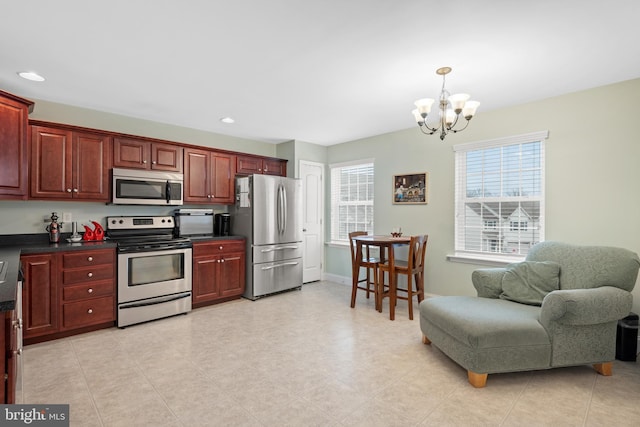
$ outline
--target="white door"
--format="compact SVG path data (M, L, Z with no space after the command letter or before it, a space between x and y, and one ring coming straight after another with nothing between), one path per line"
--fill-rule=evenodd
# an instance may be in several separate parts
M324 206L323 202L324 194L323 182L324 172L324 164L306 161L300 161L299 170L299 177L302 182L303 192L303 283L311 282L321 280L323 257L323 224Z

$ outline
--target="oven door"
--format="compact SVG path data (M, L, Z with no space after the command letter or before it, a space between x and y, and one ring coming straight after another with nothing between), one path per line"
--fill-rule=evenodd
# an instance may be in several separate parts
M118 303L124 303L184 292L190 292L192 288L192 248L187 248L177 249L124 253L118 254Z

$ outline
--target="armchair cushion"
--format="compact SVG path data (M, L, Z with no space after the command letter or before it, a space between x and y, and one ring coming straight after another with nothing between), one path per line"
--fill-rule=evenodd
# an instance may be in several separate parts
M525 261L523 262L511 264L507 266L501 282L502 291L499 298L530 305L542 305L543 298L550 292L559 289L559 280L560 266L558 263L549 261L538 262L532 261Z
M502 279L506 271L502 266L498 268L487 268L474 270L472 273L472 282L477 292L478 297L487 298L498 298L502 292Z

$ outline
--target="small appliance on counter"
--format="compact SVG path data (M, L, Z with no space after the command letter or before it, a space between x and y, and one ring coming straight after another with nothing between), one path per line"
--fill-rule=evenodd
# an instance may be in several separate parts
M230 214L226 213L219 213L215 215L214 234L216 236L229 236L230 234L231 222L231 218Z
M214 215L212 209L178 209L174 211L175 223L175 235L179 237L212 237L214 234Z

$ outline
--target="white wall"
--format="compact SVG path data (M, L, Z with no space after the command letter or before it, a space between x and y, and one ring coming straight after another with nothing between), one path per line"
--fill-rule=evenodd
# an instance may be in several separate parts
M640 253L640 133L640 124L637 118L640 112L640 78L612 85L543 100L499 111L479 112L464 132L448 136L442 143L436 135L426 136L414 127L401 131L329 147L327 163L375 157L375 233L386 234L394 227L401 226L406 234L429 233L427 257L426 292L445 295L475 295L469 276L478 266L447 261L446 256L454 250L454 144L476 141L546 130L550 132L546 147L546 239L578 244L619 246ZM394 174L421 172L430 171L429 204L404 206L392 204L392 178ZM350 259L346 248L327 247L325 260L327 273L342 276L350 276ZM640 284L634 290L634 312L640 312Z

